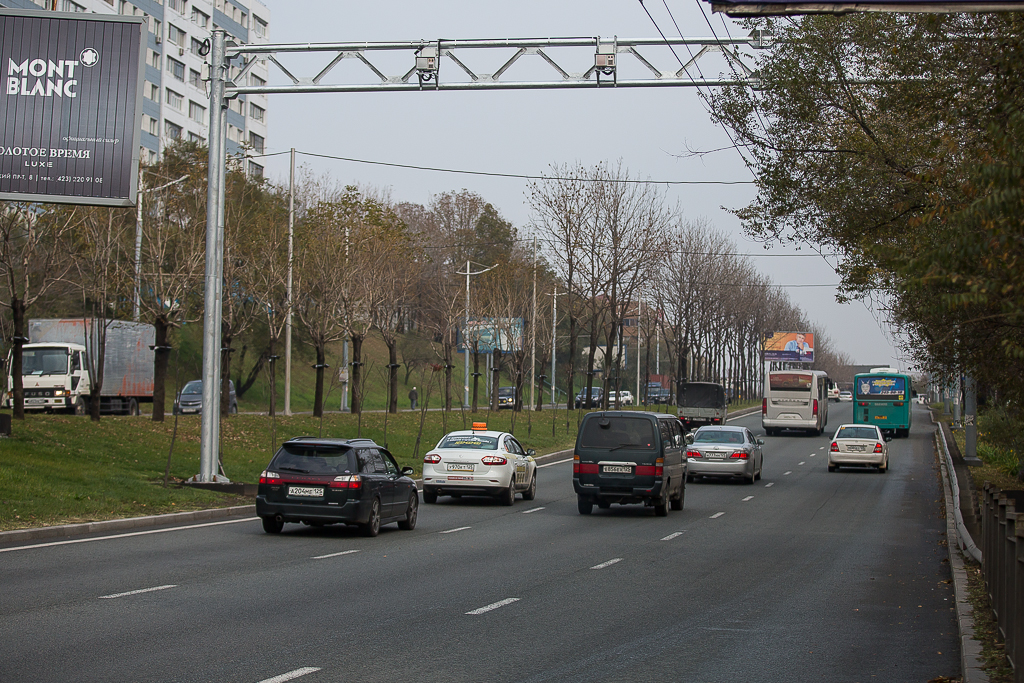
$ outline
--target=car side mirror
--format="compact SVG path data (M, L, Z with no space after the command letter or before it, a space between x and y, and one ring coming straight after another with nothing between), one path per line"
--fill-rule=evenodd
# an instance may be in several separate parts
M687 445L692 445L694 441L694 437L692 433L689 433L685 435L685 441Z
M762 439L758 438L757 440L756 438L756 443L759 445L764 445L765 441Z
M411 476L415 473L412 467L404 467L401 471L402 475L407 476Z
M536 453L535 449L527 449L526 451L526 455L531 457L536 455Z
M883 438L885 442L887 442L891 441L893 437L890 435L883 435Z

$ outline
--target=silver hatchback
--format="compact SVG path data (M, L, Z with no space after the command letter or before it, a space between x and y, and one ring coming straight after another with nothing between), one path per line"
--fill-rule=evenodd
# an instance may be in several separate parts
M698 429L693 435L693 442L687 447L687 479L692 482L696 477L726 477L743 479L744 483L751 484L760 479L763 466L762 439L757 439L746 427L732 426L705 426Z

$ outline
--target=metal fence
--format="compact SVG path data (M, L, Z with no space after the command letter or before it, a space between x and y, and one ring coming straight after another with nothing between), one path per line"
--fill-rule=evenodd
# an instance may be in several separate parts
M982 554L985 560L981 566L1000 631L1005 641L1005 653L1013 666L1015 683L1024 683L1024 491L1001 491L987 482L984 487L982 506Z

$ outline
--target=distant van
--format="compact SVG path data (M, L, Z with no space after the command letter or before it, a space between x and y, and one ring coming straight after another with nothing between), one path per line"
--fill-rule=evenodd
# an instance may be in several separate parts
M634 411L601 411L586 414L580 426L574 451L573 486L578 498L579 514L590 515L594 505L606 510L613 504L640 504L653 507L657 516L666 516L669 509L682 511L685 492L686 467L684 434L677 418L669 414Z

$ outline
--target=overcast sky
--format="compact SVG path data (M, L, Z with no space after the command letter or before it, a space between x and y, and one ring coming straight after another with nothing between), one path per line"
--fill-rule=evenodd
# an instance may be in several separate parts
M270 95L268 153L286 150L418 166L527 175L544 174L551 164L620 162L634 175L662 181L750 181L752 177L722 129L712 124L696 88L624 89ZM404 0L263 0L270 10L271 43L362 42L461 39L584 37L658 38L658 27L669 37L678 37L669 9L684 37L741 36L745 32L722 15L703 14L697 0L645 0L657 27L638 0L519 0L509 3L451 0L423 3ZM744 206L754 195L752 184L724 185L663 185L669 200L689 219L705 218L735 241L739 252L753 254L755 265L786 290L791 298L857 364L889 364L906 369L878 312L868 303L836 304L834 284L839 280L825 259L807 250L764 246L746 237L738 220L725 209ZM433 194L464 188L480 194L526 234L530 217L525 180L400 169L299 155L297 163L318 174L329 172L338 182L387 189L394 200L427 204ZM533 56L510 69L506 79L554 80L555 73ZM310 58L292 56L284 63L298 75L314 76L332 57ZM468 66L490 74L513 53L479 52ZM266 158L267 175L275 182L288 182L288 156ZM369 70L355 60L346 60L336 68L351 82L368 82ZM408 70L410 55L400 52L380 60L388 77ZM661 69L679 66L666 47L643 52ZM720 55L700 62L704 77L729 76ZM585 51L564 54L573 71L585 71L592 57ZM620 78L639 73L628 57L620 56ZM271 84L287 81L271 64ZM702 156L687 155L687 150L722 150ZM686 48L676 48L680 59L690 58Z

